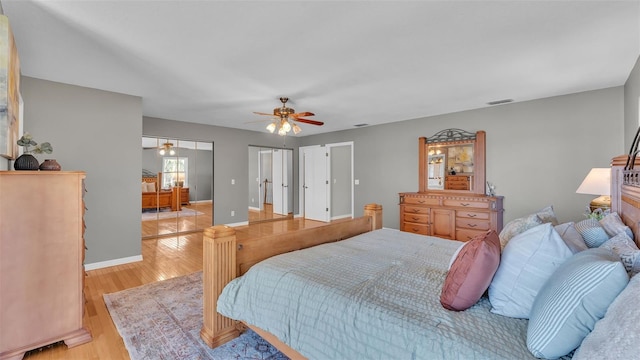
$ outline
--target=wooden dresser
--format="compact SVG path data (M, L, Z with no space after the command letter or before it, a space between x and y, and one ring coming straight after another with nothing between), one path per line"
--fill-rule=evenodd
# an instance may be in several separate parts
M84 172L52 171L0 171L0 359L21 359L26 351L63 340L67 346L71 347L91 341L91 334L83 326L84 304L84 227Z
M445 175L445 190L469 190L472 176L466 175Z
M429 138L423 137L418 138L418 192L404 192L399 194L400 216L400 230L420 234L465 241L490 229L501 232L503 224L503 196L485 196L486 186L485 175L486 153L486 133L481 130L475 133L453 128L440 131Z
M400 193L400 230L420 234L465 241L490 229L500 232L502 228L503 197L499 196L490 197L490 196L467 194L463 195L443 193Z

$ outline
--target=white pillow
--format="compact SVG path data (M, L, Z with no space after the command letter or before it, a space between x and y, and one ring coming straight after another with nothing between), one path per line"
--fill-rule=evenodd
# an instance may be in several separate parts
M583 237L581 235L575 227L575 222L568 222L562 224L556 225L554 228L559 234L565 242L567 246L571 249L574 254L588 249L588 247L584 241Z
M146 192L155 192L155 183L151 182L147 182L149 183L146 183Z
M146 192L146 182L142 182L141 189L143 193Z
M510 317L528 319L535 298L539 290L556 269L573 254L550 222L537 226L513 237L507 244L502 253L500 264L489 287L489 297L492 307L491 312Z
M640 250L634 242L627 235L624 231L623 231L605 242L598 248L605 248L611 251L615 254L619 256L622 263L629 274L632 277L640 272Z
M577 350L574 355L573 360L612 359L632 359L637 358L639 352L637 335L638 324L640 324L640 309L635 305L640 297L640 276L632 278L625 288L615 299L610 305L603 318L595 323L593 330L586 336Z
M539 225L544 222L535 214L530 214L530 215L520 218L515 219L506 224L500 233L499 237L502 249L504 249L507 243L515 236L527 230Z

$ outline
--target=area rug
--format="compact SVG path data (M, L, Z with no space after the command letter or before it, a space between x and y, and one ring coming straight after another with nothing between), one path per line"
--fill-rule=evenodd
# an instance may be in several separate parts
M172 211L168 208L166 209L162 209L158 212L154 210L146 211L142 212L142 221L151 221L159 219L164 219L175 218L178 216L183 217L201 215L205 215L202 212L191 209L184 208L180 211Z
M230 359L244 360L267 359L272 360L288 358L251 330L247 330L239 337L214 349L209 348L201 339L199 334L202 327L203 310L202 297L202 271L192 274L149 284L109 294L104 294L104 300L114 323L122 338L132 360L171 359L213 359L217 360Z

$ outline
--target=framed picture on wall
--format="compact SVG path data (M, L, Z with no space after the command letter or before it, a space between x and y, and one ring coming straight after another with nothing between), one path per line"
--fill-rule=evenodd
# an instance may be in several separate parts
M4 15L0 15L0 156L10 159L15 159L18 155L18 148L17 141L19 137L19 133L21 118L20 71L19 60L17 50L9 24L8 18Z

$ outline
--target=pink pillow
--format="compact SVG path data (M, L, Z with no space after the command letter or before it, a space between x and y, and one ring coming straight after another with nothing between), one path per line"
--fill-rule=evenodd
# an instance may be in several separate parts
M484 234L478 235L470 240L461 248L448 273L444 282L440 299L442 306L447 309L457 311L462 311L474 305L481 297L488 288L495 273L499 265L501 248L498 234L493 230L489 230Z

